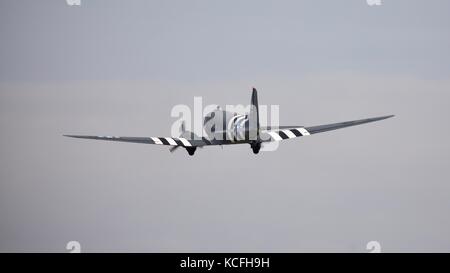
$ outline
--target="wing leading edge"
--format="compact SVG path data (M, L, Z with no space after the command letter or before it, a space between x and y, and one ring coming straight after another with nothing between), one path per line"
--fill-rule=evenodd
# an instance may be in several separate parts
M185 138L160 137L132 137L110 136L100 136L78 135L63 135L68 137L84 139L101 140L121 142L135 143L146 144L165 145L170 146L193 147L199 147L204 146L209 144L204 140L189 140Z
M382 120L394 117L394 115L387 115L389 116L384 116L372 118L357 120L343 122L323 125L313 126L308 127L298 126L279 126L277 129L268 127L264 132L268 135L263 142L277 141L315 134L330 131L348 127L355 126L363 124Z
M196 139L179 138L169 137L133 137L111 136L103 136L81 135L62 135L66 137L85 139L110 141L119 142L137 143L142 144L148 144L163 145L175 147L177 146L187 148L199 147L219 145L244 144L249 142L247 141L215 140L216 139L210 140L206 138Z

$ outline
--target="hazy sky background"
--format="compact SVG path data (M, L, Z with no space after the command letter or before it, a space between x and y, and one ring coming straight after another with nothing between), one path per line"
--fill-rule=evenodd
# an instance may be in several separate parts
M450 251L450 1L384 0L382 6L369 7L364 0L330 1L165 1L82 0L81 7L68 7L64 0L29 1L1 0L0 5L0 251L49 251L64 252L67 241L79 240L83 251L130 251L163 252L189 251L324 252L365 252L366 243L375 239L381 243L383 251ZM63 133L138 136L162 136L170 134L172 107L177 104L193 105L193 96L203 96L205 104L249 104L252 85L258 88L261 104L280 104L281 124L315 125L396 113L395 119L284 142L277 151L253 155L249 146L211 147L198 151L193 158L181 150L171 155L166 147L62 138Z

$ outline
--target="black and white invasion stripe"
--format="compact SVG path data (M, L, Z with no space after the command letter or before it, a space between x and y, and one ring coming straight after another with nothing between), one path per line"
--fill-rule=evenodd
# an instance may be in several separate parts
M271 137L273 141L280 141L285 139L289 139L303 136L307 136L311 134L303 127L301 128L297 128L284 130L276 131L269 131L268 133Z
M187 139L183 138L179 138L163 137L151 137L151 141L152 140L154 144L161 145L179 146L188 147L192 147L192 145Z

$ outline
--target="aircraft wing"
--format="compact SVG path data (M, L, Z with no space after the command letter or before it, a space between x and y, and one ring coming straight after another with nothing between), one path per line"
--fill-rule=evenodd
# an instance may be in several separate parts
M210 140L205 138L197 139L178 138L168 137L133 137L111 136L74 135L63 135L67 137L85 139L102 140L109 141L135 143L146 144L165 145L175 147L201 147L215 145L244 144L249 142L244 140L240 141L222 140ZM393 115L387 116L358 120L309 127L295 126L280 126L276 128L264 128L261 133L263 142L278 141L329 131L381 120L393 117Z
M210 140L204 137L200 139L194 139L167 137L133 137L111 136L104 136L82 135L63 135L66 137L85 139L98 140L112 141L117 142L123 142L144 144L148 144L163 145L175 147L194 147L215 146L220 145L243 144L248 143L248 141L242 140L243 141L220 140Z
M339 129L363 124L383 120L389 118L394 117L394 115L385 116L365 119L351 121L322 125L306 127L300 126L279 126L277 129L268 127L262 132L266 135L263 138L265 142L276 141L280 141L285 139L289 139L303 136L307 136L313 134L325 132Z
M122 142L135 143L146 144L165 145L170 146L193 147L201 147L207 145L215 145L206 139L192 140L184 138L160 137L132 137L110 136L100 136L78 135L63 135L67 137L86 139L100 140Z

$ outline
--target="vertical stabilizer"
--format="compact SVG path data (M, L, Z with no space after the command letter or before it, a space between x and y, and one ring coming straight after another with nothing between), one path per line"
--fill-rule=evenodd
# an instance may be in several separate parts
M259 121L259 108L257 91L254 87L252 93L251 102L249 116L249 134L250 140L255 140L259 141L259 130L260 126Z

